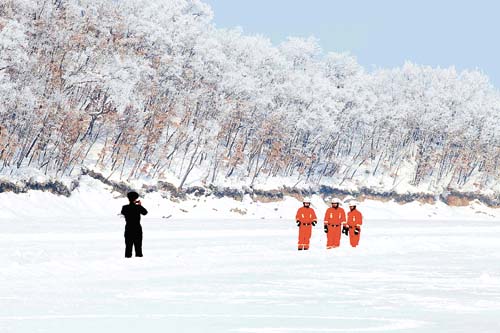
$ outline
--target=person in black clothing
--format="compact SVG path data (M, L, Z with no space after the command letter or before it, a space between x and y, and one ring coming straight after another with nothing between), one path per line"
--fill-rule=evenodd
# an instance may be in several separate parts
M135 192L130 192L127 194L130 204L122 206L121 214L124 215L126 221L125 232L124 234L126 247L125 250L125 257L128 258L132 257L132 247L135 247L135 251L136 257L143 257L142 248L142 240L143 236L142 229L140 222L141 215L145 215L149 212L141 205L141 201L139 199L139 194Z

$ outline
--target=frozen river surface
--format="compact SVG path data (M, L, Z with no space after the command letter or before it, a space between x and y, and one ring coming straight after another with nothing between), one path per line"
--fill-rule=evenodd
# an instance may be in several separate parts
M109 220L36 220L24 222L1 220L0 249L0 332L218 332L500 332L500 224L493 222L409 222L366 221L359 248L350 248L344 236L339 249L325 250L325 234L319 226L314 229L310 251L296 251L297 229L292 221L277 220L205 221L144 218L144 258L124 259L123 222L117 218Z

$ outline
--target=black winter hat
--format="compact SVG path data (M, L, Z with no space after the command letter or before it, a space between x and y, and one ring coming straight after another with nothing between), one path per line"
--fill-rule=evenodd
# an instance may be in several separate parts
M131 192L127 193L127 196L130 202L133 202L139 198L139 194L136 192Z

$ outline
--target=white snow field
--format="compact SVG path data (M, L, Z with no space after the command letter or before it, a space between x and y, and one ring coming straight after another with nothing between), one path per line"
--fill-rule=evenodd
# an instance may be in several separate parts
M351 248L343 235L340 249L325 250L325 238L321 225L314 227L310 251L296 251L297 228L291 219L181 219L143 218L144 240L144 258L124 259L123 220L117 216L105 219L74 216L69 218L0 219L0 332L245 332L500 332L500 226L497 221L397 221L366 219L359 248Z

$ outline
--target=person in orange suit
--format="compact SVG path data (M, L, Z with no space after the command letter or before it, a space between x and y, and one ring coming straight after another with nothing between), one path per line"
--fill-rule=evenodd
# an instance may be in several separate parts
M298 246L298 250L308 250L311 236L312 232L312 227L316 225L317 219L314 209L310 207L311 201L308 197L303 200L303 206L298 209L296 216L296 222L299 229Z
M324 223L324 231L327 235L327 249L331 249L340 246L341 231L341 227L346 224L346 217L344 209L340 205L341 199L335 198L331 201L332 207L328 208L325 214Z
M350 240L351 247L356 247L358 244L360 239L361 227L363 220L362 215L357 209L357 202L351 201L349 204L350 211L348 212L347 219L348 232Z

